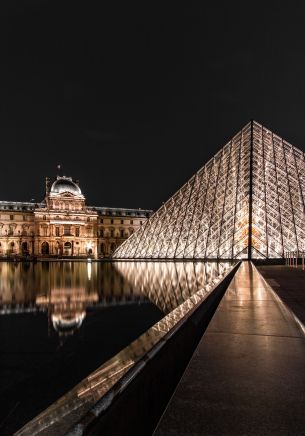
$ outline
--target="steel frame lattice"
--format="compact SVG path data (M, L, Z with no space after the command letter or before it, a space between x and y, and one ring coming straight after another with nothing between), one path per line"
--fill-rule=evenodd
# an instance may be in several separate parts
M286 251L303 250L305 243L304 207L305 189L305 162L304 153L255 121L251 121L158 210L151 217L146 223L117 249L112 257L119 259L200 259L281 258Z

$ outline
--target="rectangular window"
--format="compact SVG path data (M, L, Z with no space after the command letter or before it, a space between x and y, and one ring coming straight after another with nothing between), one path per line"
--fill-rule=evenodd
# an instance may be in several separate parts
M71 226L69 225L64 225L64 235L68 236L71 235Z
M75 229L75 236L78 237L80 236L80 229L81 228L77 227Z
M100 221L101 224L103 224L103 218L101 218Z
M133 225L133 220L130 220L130 224Z
M124 236L124 230L121 230L120 233L122 239Z
M115 223L114 222L113 218L112 220L111 218L111 224Z
M60 228L59 227L55 227L55 236L59 237L60 235Z
M14 215L10 215L10 220L14 220Z
M111 230L110 232L110 236L113 237L114 237L114 230Z
M121 224L124 224L124 220L121 220Z

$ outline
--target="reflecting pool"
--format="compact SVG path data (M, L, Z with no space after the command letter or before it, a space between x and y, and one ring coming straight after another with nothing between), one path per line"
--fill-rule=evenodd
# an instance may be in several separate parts
M229 267L230 263L178 262L106 262L102 263L70 262L47 262L27 263L0 262L0 351L1 355L0 372L0 434L10 434L38 414L104 363L110 359L179 306L225 271Z

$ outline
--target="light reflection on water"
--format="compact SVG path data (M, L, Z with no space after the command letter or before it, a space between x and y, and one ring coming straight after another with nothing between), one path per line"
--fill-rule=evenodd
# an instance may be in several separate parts
M165 313L168 313L184 302L187 299L210 283L227 269L230 264L226 262L217 263L215 262L116 262L115 266L117 270L128 282L133 289L136 289L149 299Z
M86 316L87 309L91 307L107 307L132 303L146 302L147 299L143 296L136 289L132 289L116 270L111 263L97 264L78 262L43 262L35 264L13 263L0 262L0 314L4 315L41 312L47 312L50 323L59 336L67 336L71 335L80 328Z
M71 335L75 330L80 328L86 316L86 310L93 306L105 306L125 304L136 302L141 303L149 301L155 305L165 314L170 312L224 271L230 263L226 262L219 263L213 262L126 262L104 263L62 262L43 262L36 264L31 264L0 262L0 314L14 314L41 311L47 312L53 328L61 336Z
M27 339L34 338L32 348L26 343L22 352L31 360L29 354L33 353L34 362L33 367L39 366L43 375L46 366L53 388L46 397L43 379L38 383L35 370L32 376L32 384L35 388L31 395L31 411L28 407L28 395L25 389L19 400L18 413L11 413L9 423L13 432L45 409L40 418L35 418L21 434L34 434L37 428L46 428L50 422L55 423L64 415L67 426L72 426L76 408L81 415L107 392L122 375L138 361L197 304L201 301L232 265L228 262L215 263L197 262L107 262L103 263L65 262L43 262L35 264L17 264L0 262L0 319L22 316L27 316L27 323L34 322ZM14 366L18 354L23 358L20 349L22 345L17 336L8 338L15 349L7 361ZM37 313L48 317L48 333L37 335ZM20 390L17 382L6 395L14 404L16 392ZM124 320L108 310L123 308ZM25 404L27 408L27 419L23 423L19 418ZM54 336L61 344L61 348L54 347ZM37 356L37 347L46 351ZM107 324L103 323L108 314ZM60 397L59 402L51 404ZM116 343L112 348L111 340ZM39 359L50 359L45 362Z

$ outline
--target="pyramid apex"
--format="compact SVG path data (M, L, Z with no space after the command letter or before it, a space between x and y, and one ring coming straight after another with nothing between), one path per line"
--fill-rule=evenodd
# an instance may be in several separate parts
M145 225L141 227L115 251L113 257L119 259L220 259L283 258L288 251L304 250L305 244L304 215L305 186L301 178L305 171L305 157L303 153L255 120L252 119L228 142L179 190L149 218Z

